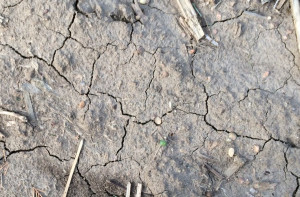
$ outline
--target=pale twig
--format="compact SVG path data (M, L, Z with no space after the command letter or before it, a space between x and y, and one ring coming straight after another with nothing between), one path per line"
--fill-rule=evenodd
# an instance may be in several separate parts
M22 121L20 122L25 122L26 123L27 122L27 118L24 116L17 114L18 113L2 110L0 108L0 115L5 115L12 116L20 120Z
M64 193L63 193L62 197L66 197L68 192L69 187L72 179L73 174L75 170L75 168L77 164L79 157L83 144L83 138L80 142L75 158L75 159L71 168L70 173L68 178L67 183L65 187Z

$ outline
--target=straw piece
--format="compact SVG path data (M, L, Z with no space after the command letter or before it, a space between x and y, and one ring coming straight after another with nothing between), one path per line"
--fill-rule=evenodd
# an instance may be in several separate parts
M297 37L298 45L299 53L300 51L300 5L299 0L290 0L291 2L292 13L293 15L295 28Z
M76 156L71 169L70 172L67 183L65 187L64 193L63 193L62 197L66 197L68 192L69 187L72 179L73 174L75 170L76 165L77 165L78 160L83 144L83 140L84 142L83 138L80 142L76 155Z
M139 183L137 187L137 192L136 197L141 197L142 188L142 184Z
M131 188L131 184L129 181L127 185L126 197L130 197Z

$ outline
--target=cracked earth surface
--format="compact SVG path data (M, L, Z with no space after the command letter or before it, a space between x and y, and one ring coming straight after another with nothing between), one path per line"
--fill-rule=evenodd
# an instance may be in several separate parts
M0 141L0 164L9 166L2 174L0 196L30 196L32 187L41 190L44 196L60 196L63 191L80 137L86 140L67 196L124 196L127 182L143 183L143 196L300 196L299 182L300 172L300 65L296 39L288 3L281 11L281 15L272 11L272 4L263 6L257 1L224 1L215 9L201 1L195 1L206 20L202 24L204 30L220 43L218 48L202 40L195 54L189 54L189 45L194 44L177 23L178 13L177 3L169 0L151 0L149 4L141 6L147 19L143 22L135 20L135 15L131 7L132 0L54 0L50 1L28 0L1 0L0 5L0 16L4 18L0 25L0 108L26 116L30 122L23 123L9 116L0 115L0 131L4 136ZM218 175L226 174L238 157L246 163L237 169L233 175L220 181ZM249 11L260 13L273 18L253 16ZM230 141L228 137L231 132L236 133L238 139ZM227 153L232 146L235 150L235 155L232 159ZM160 139L167 139L167 147L160 147ZM155 117L162 118L162 125L155 124ZM259 146L259 151L254 151L253 146ZM214 173L208 165L219 173Z

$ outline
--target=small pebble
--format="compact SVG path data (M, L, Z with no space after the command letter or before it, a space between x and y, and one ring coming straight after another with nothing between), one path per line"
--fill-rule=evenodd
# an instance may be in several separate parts
M260 147L258 145L254 145L253 147L253 151L256 153L258 153L260 151Z
M192 54L190 55L195 54L196 50L195 49L191 49L190 51L189 49L189 53Z
M237 135L235 133L231 132L230 134L229 132L229 138L234 141L235 139L236 141Z
M161 75L164 79L165 78L169 76L169 73L166 71L162 71Z
M235 152L234 148L229 148L228 153L229 157L233 157L234 156L234 152Z
M249 190L251 194L255 194L256 192L257 191L253 188L249 188L251 189Z
M162 122L162 121L160 117L156 117L154 120L154 121L156 125L160 125Z
M238 180L239 184L244 185L248 185L249 184L249 180L247 179L239 178Z
M268 16L267 19L270 20L273 18L270 16Z
M210 191L206 191L205 196L208 197L212 197L212 192Z
M207 78L207 79L208 84L211 80L211 77L209 75Z
M270 72L268 71L267 71L263 74L262 78L267 78L268 77Z
M83 101L82 100L79 104L79 108L81 108L81 109L85 107L85 102Z
M140 4L146 4L147 2L147 0L139 0Z
M283 35L285 36L282 36L283 41L284 40L287 40L287 36Z
M219 13L217 13L216 16L217 20L221 21L220 20L222 19L222 15Z

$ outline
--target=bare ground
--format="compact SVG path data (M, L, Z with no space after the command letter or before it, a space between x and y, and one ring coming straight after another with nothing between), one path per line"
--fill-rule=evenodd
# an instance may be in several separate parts
M224 1L214 10L212 5L202 1L195 1L204 17L202 24L205 31L220 44L216 48L205 40L198 43L196 54L190 54L191 45L196 45L182 30L177 22L178 10L175 0L151 0L149 4L141 6L147 19L143 23L136 20L129 0L55 0L51 1L29 0L1 0L0 5L0 106L2 110L12 111L27 117L30 121L26 124L11 116L0 115L0 131L4 136L0 141L1 189L0 196L30 196L33 187L42 191L43 196L61 196L80 138L86 139L70 188L69 196L123 196L127 182L143 183L143 196L300 196L299 184L300 172L300 73L299 54L289 4L285 4L280 14L272 10L274 2L262 6L258 0L244 1ZM235 156L231 158L227 154L229 148L235 148ZM228 139L231 132L237 133L237 140ZM235 173L227 177L229 171L237 165ZM168 144L164 148L159 143L164 138ZM157 116L163 123L159 125L154 121ZM249 12L261 14L255 16Z

